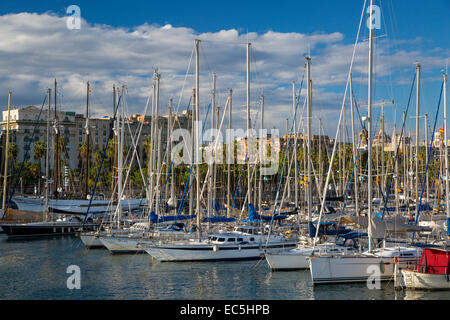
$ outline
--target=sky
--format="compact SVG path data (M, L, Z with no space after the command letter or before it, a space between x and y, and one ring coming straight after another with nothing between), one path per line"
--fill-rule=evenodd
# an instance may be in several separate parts
M293 116L292 97L292 81L296 83L296 92L300 89L305 69L305 55L311 55L313 91L313 132L318 132L318 120L322 119L324 133L334 137L344 95L354 45L365 0L328 1L191 1L15 1L3 0L0 6L0 111L6 108L8 90L13 90L13 106L41 105L47 88L52 86L54 77L58 82L58 94L62 110L85 113L86 81L90 81L92 91L90 101L91 115L102 116L112 114L112 84L127 86L127 114L144 113L151 92L153 72L156 67L161 75L161 113L165 112L169 97L173 99L176 110L181 111L187 108L194 81L194 62L191 58L194 39L200 39L200 90L201 118L205 116L211 97L212 74L217 73L217 103L223 109L229 89L233 89L233 126L245 128L245 42L251 42L251 96L252 122L259 128L260 94L265 93L265 128L279 128L281 134L286 131L286 118L292 123ZM418 61L422 65L420 112L429 114L428 130L432 129L439 97L442 75L449 57L450 0L421 1L415 0L376 0L375 4L381 8L381 29L375 30L374 91L374 102L395 100L394 106L385 106L387 127L391 129L396 115L398 127L402 112L406 110L411 83L415 70L414 62ZM354 91L357 101L362 105L367 104L367 15L364 9L363 22L352 70ZM79 5L82 20L80 29L67 29L67 9L70 5ZM305 87L303 82L298 113L299 122L304 99ZM415 115L415 99L411 100L409 116ZM408 117L408 126L414 128L414 119ZM374 118L378 119L380 108L375 107Z

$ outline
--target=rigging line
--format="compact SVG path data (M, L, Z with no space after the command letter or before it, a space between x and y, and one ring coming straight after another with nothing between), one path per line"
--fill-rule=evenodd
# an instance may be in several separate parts
M429 149L427 162L425 170L425 172L422 183L421 192L418 204L417 205L417 209L415 221L415 226L417 225L420 213L420 208L422 200L423 193L424 191L424 187L426 180L426 175L433 150L432 145L433 147L433 143L435 136L435 132L438 118L442 95L444 85L444 81L443 80L441 87L441 88L438 105L437 107L432 137ZM414 240L415 231L413 234L413 238ZM418 153L417 156L418 158Z
M82 226L84 226L85 223L89 214L89 211L91 207L92 201L94 197L95 192L99 177L100 173L104 160L106 156L106 152L109 142L112 138L113 130L113 125L116 118L117 111L122 97L120 94L117 105L115 108L113 119L110 123L109 133L107 142L104 148L102 158L97 174L93 189L89 200L89 204L86 213ZM120 204L120 200L118 204L119 206Z
M416 80L416 74L414 74L414 76L411 87L410 94L406 110L405 117L405 118L402 124L402 127L400 135L400 143L398 143L396 153L394 158L394 162L392 168L392 173L391 173L388 185L386 192L386 197L387 201L385 201L383 208L382 214L382 218L381 219L383 220L385 212L387 208L387 202L389 198L389 195L391 186L397 163L400 147L407 119L407 115L409 110L412 94L414 89L414 85Z
M266 240L265 248L267 248L269 240L273 225L273 221L276 213L278 199L283 179L284 170L286 165L287 151L285 154L284 161L281 173L274 204L272 217L271 218L269 230ZM297 119L297 114L298 108L300 104L298 99L296 99L295 110L293 110L294 118L292 124L291 130L292 132L295 122L296 117ZM285 195L287 186L287 183L285 183L285 186L280 204L279 214L281 214L282 205L284 200ZM293 153L293 157L289 163L288 174L287 180L289 176L289 172L291 171L292 161L297 155ZM286 144L288 150L289 147L290 136L288 133ZM294 141L294 145L296 144L299 136L295 133ZM305 94L304 102L303 111L306 104L307 98ZM304 66L304 73L306 68L306 63ZM308 183L312 183L309 180ZM310 139L310 137L307 138Z
M11 202L19 181L21 173L24 167L25 162L28 157L29 149L30 151L30 146L33 140L36 133L36 129L39 124L39 122L47 97L47 95L45 95L39 114L34 127L31 139L30 138L26 147L26 151L18 173L17 174L13 188L12 188L8 202L5 207L8 208L8 204ZM49 147L47 145L47 153ZM47 119L48 122L51 119ZM14 168L13 166L13 171L11 172L14 172ZM40 172L41 168L39 168ZM48 178L47 176L46 179Z
M316 230L316 232L313 243L313 249L314 251L316 241L318 236L320 224L323 213L324 207L324 203L326 198L326 194L332 169L332 165L334 161L335 154L337 145L337 139L339 132L339 128L345 105L345 103L353 65L355 57L357 45L361 29L363 19L365 11L366 0L364 0L364 3L362 11L357 34L353 50L351 62L347 78L347 81L340 113L337 131L336 134L335 141L328 171L327 176L326 182L324 188L324 194L322 200L318 221L318 226L319 226Z
M194 166L195 160L195 154L199 152L194 152L192 159L192 163L191 164L189 173L185 186L182 196L182 198L179 205L175 219L175 224L176 222L182 207L186 193L186 191L188 192L192 192L191 189L192 185L193 187L193 182L191 185L190 180L191 174ZM205 121L203 122L202 131L202 136L205 127L206 121L211 105L212 104L209 104L206 116L205 117ZM189 190L188 188L189 185Z

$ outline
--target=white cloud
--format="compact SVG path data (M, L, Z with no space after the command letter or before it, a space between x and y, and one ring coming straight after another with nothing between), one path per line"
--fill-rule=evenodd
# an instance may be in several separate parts
M5 106L8 89L13 90L13 105L18 106L40 103L48 87L52 87L54 78L58 79L58 87L64 96L61 100L63 109L84 113L86 80L90 80L92 91L92 113L99 116L112 113L112 97L111 93L113 82L118 86L124 83L128 86L130 113L142 113L148 96L151 90L153 69L157 68L161 75L161 104L163 112L170 97L177 104L184 84L182 108L186 107L194 82L194 60L185 83L185 75L192 52L194 39L201 39L201 105L207 105L210 99L211 73L217 73L218 103L223 106L229 89L233 89L234 124L245 126L245 42L252 42L252 109L258 108L259 95L264 92L266 99L266 124L267 128L278 127L284 132L286 117L292 117L291 94L291 82L295 80L298 88L304 69L304 56L310 51L312 56L312 73L314 88L314 111L325 118L333 119L341 105L344 88L353 48L352 39L346 39L340 32L308 34L274 32L241 34L234 29L203 33L198 33L191 28L143 24L132 29L118 28L105 25L95 25L83 20L81 30L70 30L66 28L66 18L51 14L20 13L0 16L0 93L4 92L4 98L0 100L0 105ZM415 39L409 43L391 42L384 40L378 41L375 73L383 77L398 76L402 82L410 73L414 60L422 60L429 69L441 67L449 55L449 49L436 48L430 49L431 56L414 48L414 44L421 40ZM359 46L354 68L355 78L367 76L367 44L363 43ZM334 136L334 129L331 125L326 133ZM411 51L403 46L413 46Z

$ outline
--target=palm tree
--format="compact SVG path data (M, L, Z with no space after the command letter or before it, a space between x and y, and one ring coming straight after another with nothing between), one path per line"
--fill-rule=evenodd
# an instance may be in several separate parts
M34 158L38 160L38 195L42 194L41 193L41 180L40 182L41 176L41 160L44 155L45 155L47 146L46 145L45 143L39 140L39 141L36 142L34 148L34 154L33 152Z

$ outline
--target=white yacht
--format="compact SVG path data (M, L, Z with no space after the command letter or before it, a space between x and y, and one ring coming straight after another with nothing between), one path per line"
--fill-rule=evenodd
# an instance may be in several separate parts
M365 282L370 279L384 281L394 279L395 260L400 268L411 268L417 264L421 256L421 249L412 247L398 247L389 247L362 253L333 255L328 254L315 256L315 255L310 256L310 270L313 284L341 283L356 282Z
M262 257L267 250L274 251L280 250L283 251L296 246L296 241L287 239L284 235L267 235L262 232L262 228L251 226L236 227L234 231L223 231L209 235L206 239L196 239L192 238L187 241L180 241L162 242L154 244L146 243L139 243L139 246L142 248L154 258L159 261L201 261L224 260L253 259L257 259Z
M358 232L350 232L350 233L340 236L333 242L330 241L325 243L318 244L314 247L307 244L300 244L295 248L287 251L277 252L266 252L265 257L268 264L272 271L309 269L309 257L313 254L331 254L335 255L342 254L351 254L356 253L360 250L360 246L358 242L358 238L367 235L362 235Z

